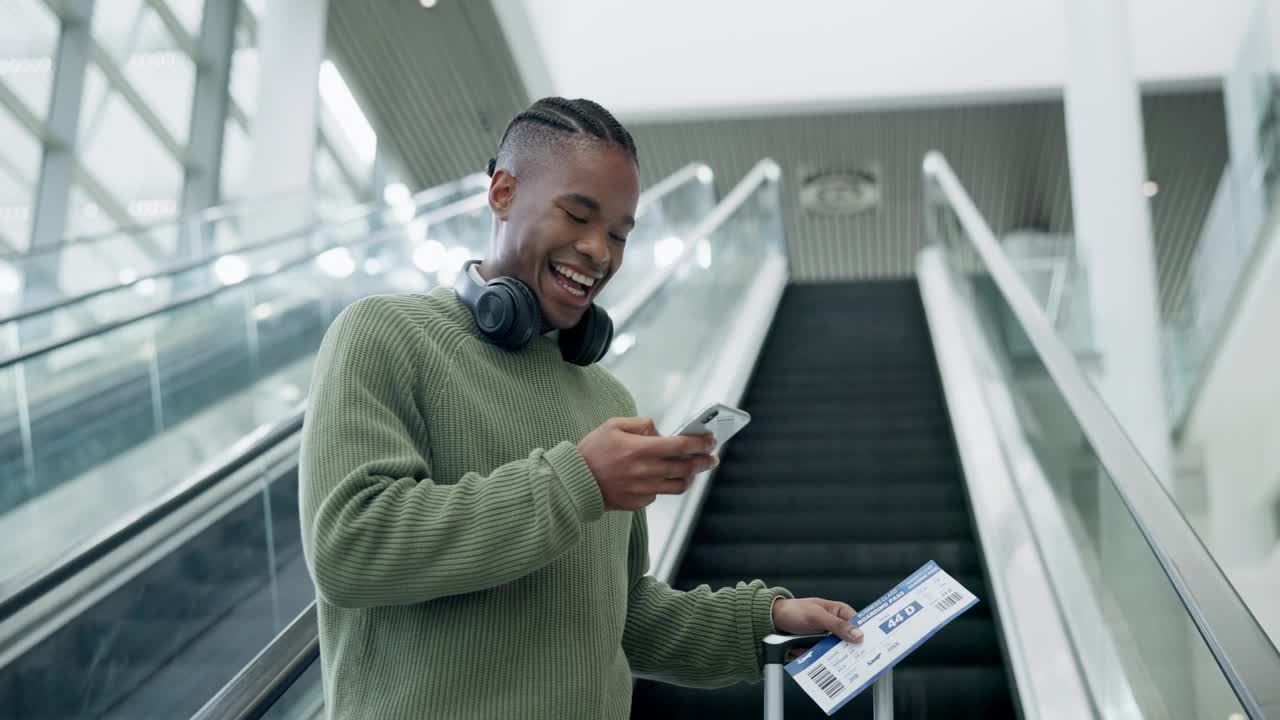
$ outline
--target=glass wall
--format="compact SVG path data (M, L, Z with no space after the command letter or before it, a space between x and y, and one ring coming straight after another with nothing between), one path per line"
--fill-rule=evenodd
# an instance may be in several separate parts
M28 253L33 244L57 247L113 232L122 236L111 252L136 258L137 273L160 270L176 262L183 235L174 219L182 210L184 188L199 172L186 166L200 68L215 68L228 61L230 102L223 130L219 203L237 203L237 214L253 213L253 198L243 196L251 170L253 121L258 100L258 25L266 3L240 2L231 57L199 59L206 6L226 10L221 0L97 0L87 21L88 33L65 33L70 52L60 51L65 29L79 26L73 10L54 0L5 0L0 28L0 184L0 312L7 315L42 298L64 297L105 282L93 251L55 250L44 264L56 287L27 280L16 257ZM377 137L331 59L316 76L320 110L315 121L317 145L312 168L313 199L326 207L346 206L367 200ZM69 172L70 186L44 188L55 198L67 195L65 223L41 223L42 238L33 239L33 220L45 146L41 142L57 127L74 128L76 145ZM84 58L84 78L77 102L62 95L57 118L51 118L58 58Z
M43 123L48 110L52 73L52 60L58 37L57 18L38 0L7 0L4 7L5 19L0 25L0 137L5 139L0 145L0 250L6 253L23 250L29 242L34 189L39 167L38 128L29 127L28 122ZM0 277L0 304L8 304L12 284Z

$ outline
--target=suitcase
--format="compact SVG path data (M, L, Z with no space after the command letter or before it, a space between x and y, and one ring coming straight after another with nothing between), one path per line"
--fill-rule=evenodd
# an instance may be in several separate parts
M770 634L762 640L764 661L764 720L783 720L784 714L783 702L785 674L784 666L789 652L793 647L810 647L828 635L824 633L811 635L790 635ZM892 670L887 670L872 686L874 720L893 720L893 688Z

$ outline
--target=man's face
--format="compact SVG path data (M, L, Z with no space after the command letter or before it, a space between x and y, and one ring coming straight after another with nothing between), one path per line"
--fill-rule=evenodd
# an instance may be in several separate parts
M505 224L481 269L521 279L537 294L546 324L559 329L573 328L622 263L626 237L633 228L639 193L638 171L634 162L623 149L602 143L564 143L517 178L502 170L495 174L490 189L490 205L496 217Z

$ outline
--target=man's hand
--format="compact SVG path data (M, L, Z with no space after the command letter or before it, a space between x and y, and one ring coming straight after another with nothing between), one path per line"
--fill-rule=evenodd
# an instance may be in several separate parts
M591 432L576 446L597 480L607 510L637 510L651 504L659 494L682 494L696 475L718 464L718 459L708 454L715 446L713 434L665 437L659 435L650 418L612 418Z
M779 633L796 635L831 632L841 639L853 642L860 642L863 637L862 632L848 622L857 613L852 607L844 603L818 598L786 599L780 598L773 603L772 616L774 627ZM790 651L793 657L803 654L809 648L797 648Z

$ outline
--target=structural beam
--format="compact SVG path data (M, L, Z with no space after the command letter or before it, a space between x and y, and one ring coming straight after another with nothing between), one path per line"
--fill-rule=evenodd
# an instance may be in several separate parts
M328 150L345 182L357 197L362 197L365 191L366 183L360 179L359 173L355 172L336 149L335 145L325 131L317 116L317 139L319 146ZM259 28L257 18L251 12L242 14L243 23L248 34L250 43L256 47L259 43ZM250 133L249 120L246 113L232 99L232 117L246 133Z
M230 72L239 2L207 2L197 46L196 71L192 112L184 165L186 169L180 215L184 217L216 204L219 198L224 132L230 101Z
M180 49L197 62L200 55L196 39L190 34L165 0L147 0L147 4L157 16L175 40ZM216 0L205 0L205 14L216 8L220 10L220 6L224 4L233 4L238 6L239 2L225 3Z
M160 143L178 163L183 163L183 151L182 146L128 80L118 62L99 42L90 35L86 26L86 34L89 39L88 49L91 57L110 85L130 106L140 119L152 132ZM68 21L69 13L75 2L58 3L53 0L44 0L51 11L62 16L64 24Z
M34 192L30 248L59 242L65 234L72 181L76 166L76 143L85 76L91 50L90 26L95 0L68 0L61 4L61 22L57 47L53 59L53 78L48 116L44 126L44 144L39 175ZM23 289L23 306L47 302L57 295L57 277L62 254L53 251L28 266Z

